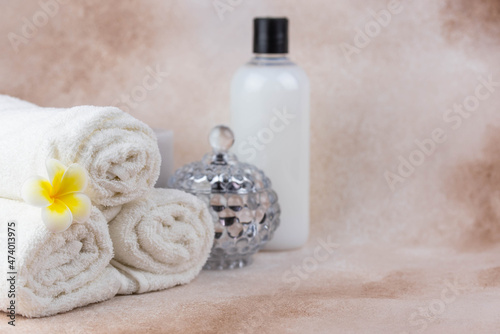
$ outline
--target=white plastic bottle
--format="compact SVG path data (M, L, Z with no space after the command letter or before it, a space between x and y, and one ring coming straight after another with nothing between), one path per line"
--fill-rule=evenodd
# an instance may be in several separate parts
M236 140L234 148L239 160L251 163L262 169L271 180L274 189L277 193L281 209L280 224L272 240L265 246L266 250L283 250L296 248L305 244L308 238L309 230L309 133L310 122L309 115L310 91L308 78L304 71L288 59L288 20L284 18L255 18L254 23L254 58L235 73L231 86L231 121Z

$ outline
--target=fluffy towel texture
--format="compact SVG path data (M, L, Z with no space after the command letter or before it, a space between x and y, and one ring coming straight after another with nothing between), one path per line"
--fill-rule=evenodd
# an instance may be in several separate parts
M7 221L16 221L15 231L17 245L15 254L17 275L16 298L16 312L28 317L48 316L92 303L108 299L115 295L120 286L116 269L109 265L113 251L106 220L99 210L93 207L90 219L84 223L73 223L66 231L59 233L50 233L42 223L39 209L21 202L0 198L0 216L2 220L2 227L0 231L0 239L1 269L4 274L10 271L7 267ZM9 303L7 296L7 283L5 276L0 281L0 308L5 311Z
M97 207L101 212L106 220L108 222L114 219L118 214L121 210L122 206L113 206L109 207L103 206L97 206Z
M105 206L117 206L141 197L153 186L158 178L161 160L155 135L151 128L115 107L80 106L67 109L57 108L42 108L24 101L0 94L0 197L20 199L19 192L24 181L34 174L45 175L45 162L48 157L59 159L63 164L80 163L89 173L89 192L94 203Z
M192 195L177 190L165 189L153 189L146 198L124 205L121 211L109 224L109 229L115 250L115 257L111 262L122 274L122 287L118 294L140 293L168 288L180 284L185 284L192 280L200 271L207 259L211 249L214 235L212 218L209 213L206 204Z

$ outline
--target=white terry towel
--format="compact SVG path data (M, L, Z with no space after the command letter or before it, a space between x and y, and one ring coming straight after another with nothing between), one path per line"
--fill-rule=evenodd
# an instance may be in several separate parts
M161 160L155 135L151 128L115 107L80 106L66 109L62 108L42 108L27 102L0 94L0 197L20 199L20 189L26 179L34 175L45 175L45 162L47 158L54 158L66 165L77 162L89 172L89 194L96 205L109 206L117 206L141 197L154 186L159 174Z
M122 279L123 284L118 294L140 293L168 288L176 285L188 283L200 272L208 257L213 243L214 231L212 218L205 203L194 196L178 190L166 189L153 189L145 199L141 199L131 203L125 204L120 212L109 224L109 229L115 252L115 256L111 263L123 274Z
M49 316L113 297L120 287L118 271L108 264L113 256L112 245L106 220L99 210L93 208L89 220L84 223L73 223L66 231L59 233L49 232L42 223L40 209L21 202L0 198L0 246L2 278L0 282L0 309L5 312L10 302L7 291L11 288L5 277L6 273L11 271L8 262L8 222L15 221L16 250L14 254L15 260L16 280L15 299L16 313L29 317Z

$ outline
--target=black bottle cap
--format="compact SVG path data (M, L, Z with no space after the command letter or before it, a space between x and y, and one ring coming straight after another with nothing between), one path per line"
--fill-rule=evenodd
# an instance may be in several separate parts
M288 53L288 18L277 18L265 17L263 18L254 18L254 25L253 52L263 54L281 54Z

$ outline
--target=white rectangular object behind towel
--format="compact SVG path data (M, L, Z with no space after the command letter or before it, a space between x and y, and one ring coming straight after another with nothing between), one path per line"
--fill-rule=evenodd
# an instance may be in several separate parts
M173 137L174 135L173 131L160 129L153 129L156 135L158 140L158 144L161 156L161 163L160 174L157 182L155 187L162 188L167 188L168 181L170 177L174 171L174 151L173 147L174 139Z

